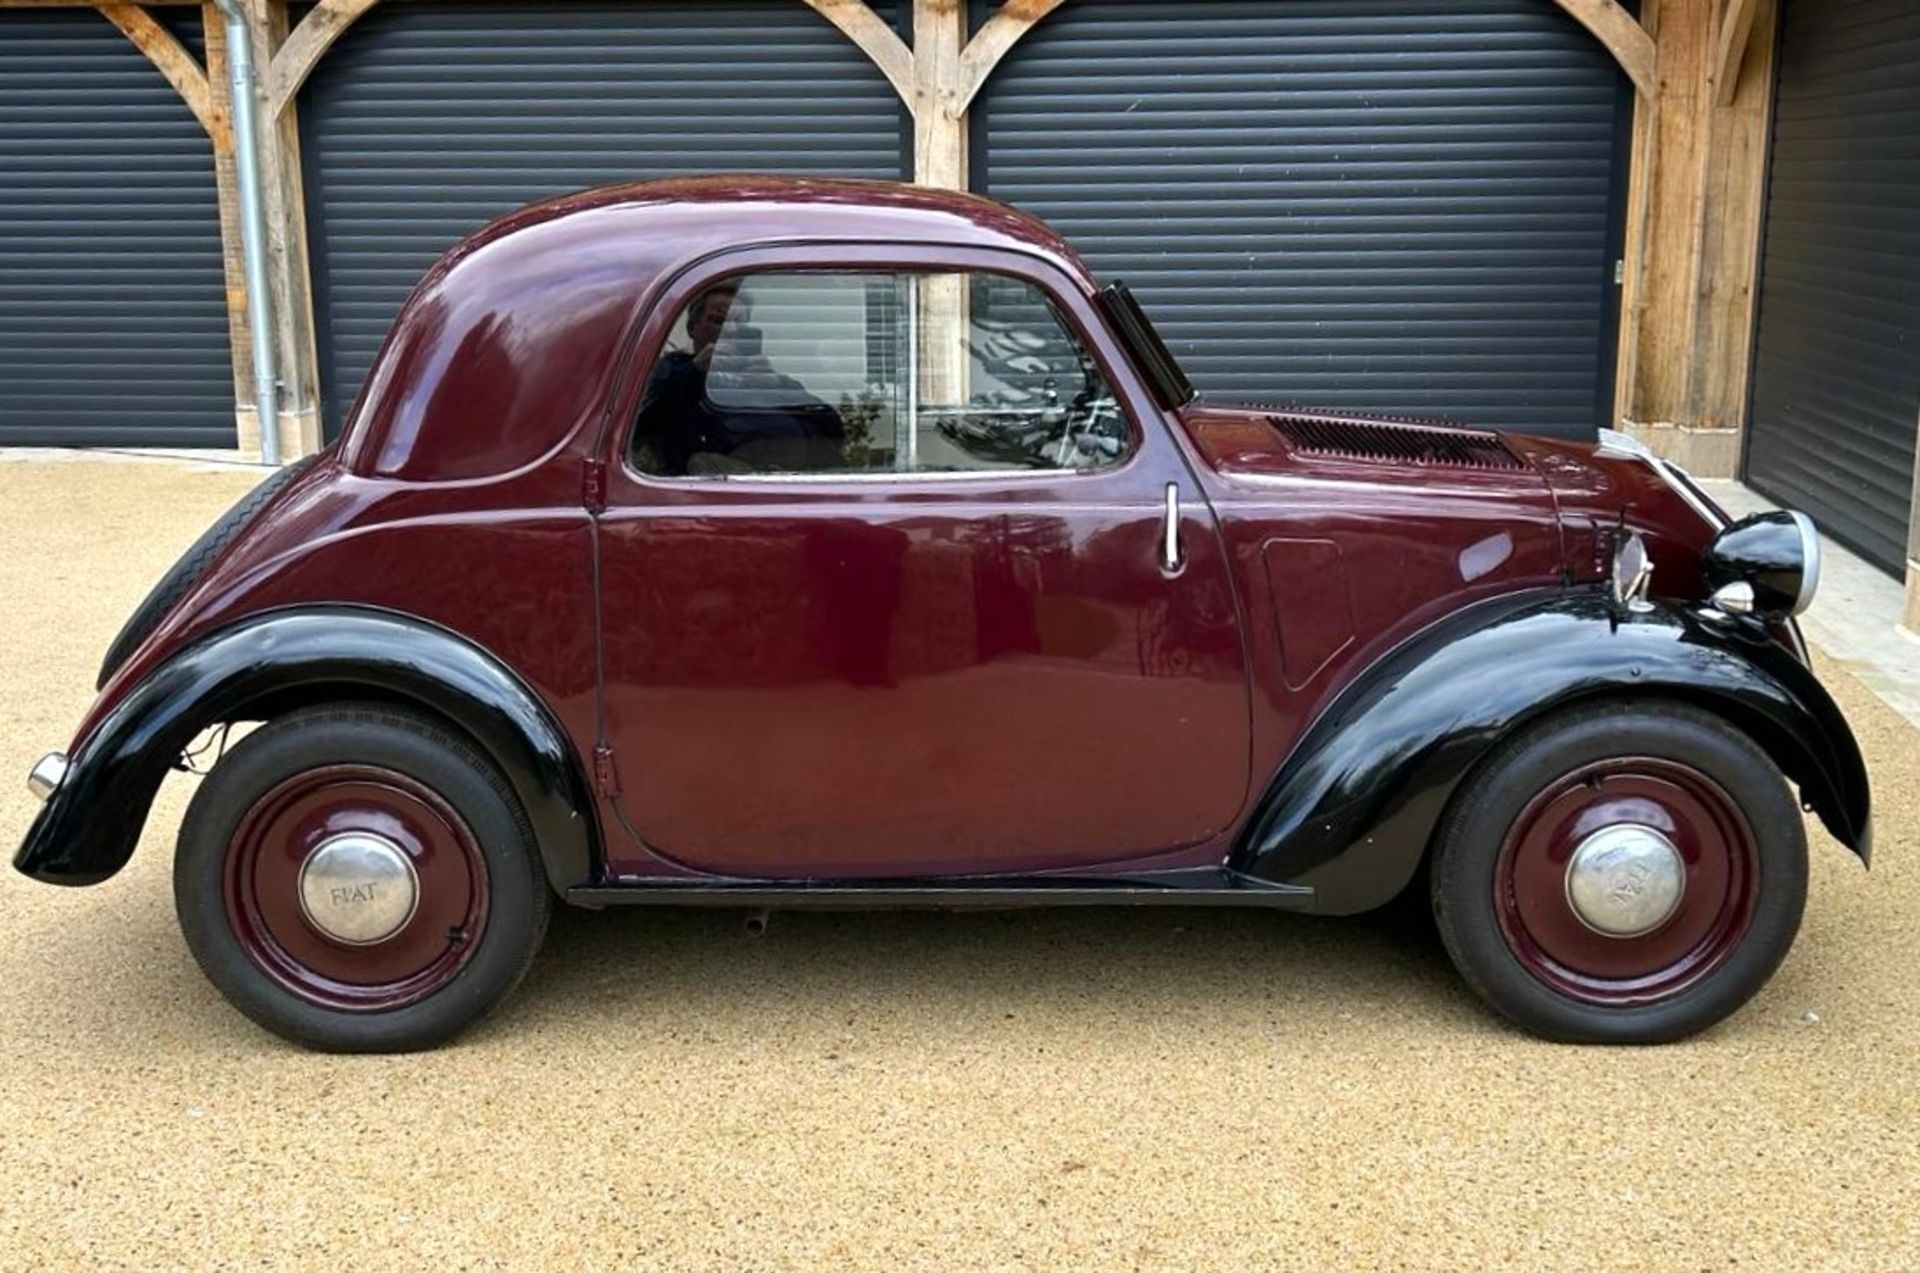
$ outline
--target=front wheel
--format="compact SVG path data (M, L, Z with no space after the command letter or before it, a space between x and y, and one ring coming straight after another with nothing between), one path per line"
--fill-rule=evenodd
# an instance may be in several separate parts
M525 973L544 934L551 900L524 817L504 780L467 741L430 719L379 705L311 708L271 722L243 739L202 782L184 820L175 861L175 905L186 940L206 975L245 1015L281 1036L325 1051L410 1051L442 1043L509 993Z
M1783 777L1758 745L1716 716L1679 703L1591 705L1554 714L1502 745L1460 792L1440 831L1431 882L1434 913L1444 944L1469 985L1503 1015L1543 1037L1570 1042L1658 1043L1684 1037L1721 1021L1755 995L1785 957L1800 924L1807 884L1806 844L1800 812Z

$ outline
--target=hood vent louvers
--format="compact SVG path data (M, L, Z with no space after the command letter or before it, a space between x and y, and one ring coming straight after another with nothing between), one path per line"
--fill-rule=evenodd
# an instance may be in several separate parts
M1524 463L1493 433L1450 425L1284 410L1268 415L1269 421L1296 451L1358 461L1410 463L1442 467L1485 469L1521 469Z

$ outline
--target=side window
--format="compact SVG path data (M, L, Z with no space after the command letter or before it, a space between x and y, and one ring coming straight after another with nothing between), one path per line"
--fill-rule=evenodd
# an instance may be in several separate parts
M769 272L730 279L695 297L677 320L644 390L633 433L633 462L642 472L659 476L1090 469L1121 462L1131 445L1130 429L1099 367L1039 290L1020 280L989 274Z

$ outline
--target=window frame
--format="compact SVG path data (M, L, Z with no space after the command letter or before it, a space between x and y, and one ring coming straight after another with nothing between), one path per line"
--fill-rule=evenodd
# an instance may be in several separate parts
M762 486L782 488L890 485L906 489L923 486L1024 484L1095 480L1132 472L1149 450L1146 420L1159 411L1126 362L1099 337L1108 336L1095 298L1044 257L999 249L936 244L820 241L739 247L715 253L681 267L645 301L638 332L624 345L628 357L611 404L609 464L641 488L687 492L705 490L738 492ZM764 273L963 274L990 273L1036 287L1069 337L1078 341L1099 368L1127 426L1128 450L1118 462L1099 467L912 471L908 470L677 475L645 473L633 463L633 438L641 398L683 310L695 296L727 280Z

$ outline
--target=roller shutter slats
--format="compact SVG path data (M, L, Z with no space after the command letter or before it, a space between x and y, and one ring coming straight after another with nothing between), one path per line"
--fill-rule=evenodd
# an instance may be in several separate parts
M91 9L0 10L0 445L230 447L235 444L233 385L216 192L210 144L203 130L163 77L123 35ZM200 55L199 16L193 9L154 9L155 16Z
M514 207L572 189L612 182L688 174L760 171L898 179L906 174L905 125L899 98L863 54L817 14L792 0L618 0L608 3L381 5L358 21L320 64L301 102L329 432L337 430L398 308L423 271L462 235Z
M1771 497L1810 512L1825 530L1896 576L1902 570L1920 416L1920 176L1920 13L1903 0L1870 0L1838 6L1828 0L1789 0L1785 10L1763 249L1747 479Z
M1365 0L1074 0L1029 33L989 81L975 112L975 171L986 191L1051 219L1104 277L1128 279L1205 395L1432 414L1568 436L1587 436L1609 416L1613 219L1620 197L1615 148L1624 120L1620 77L1600 45L1546 0L1485 0L1461 6Z

